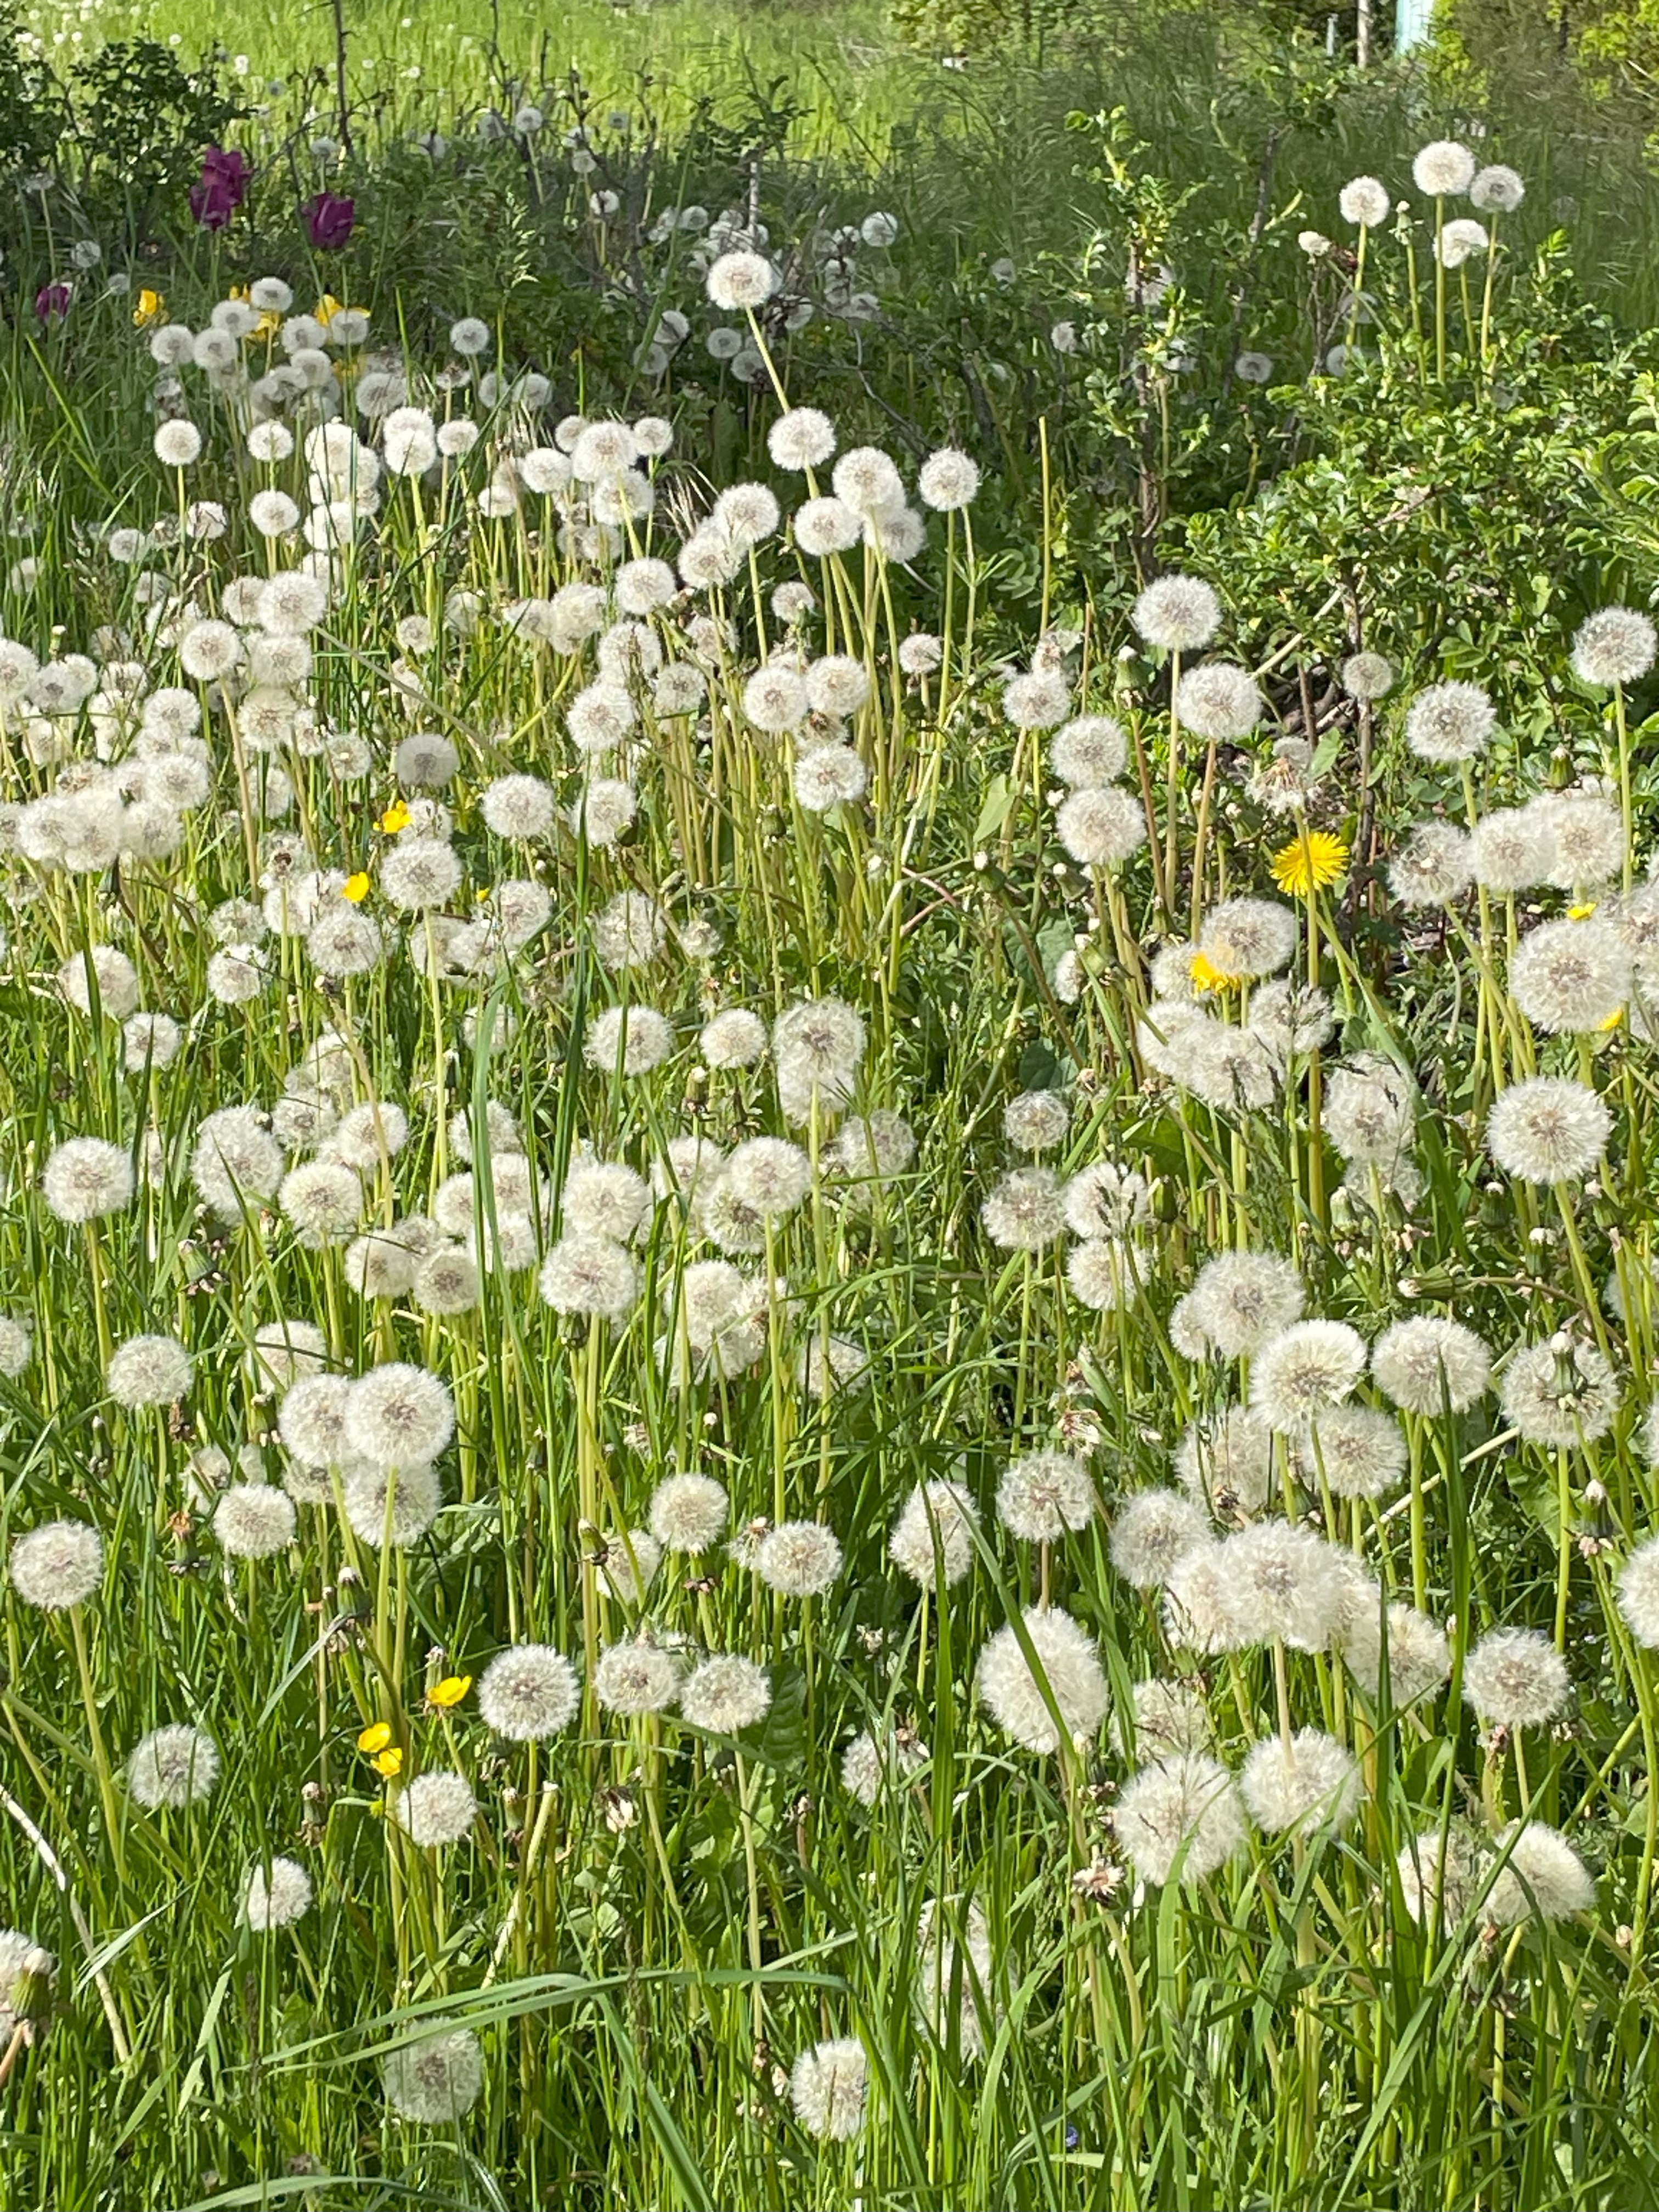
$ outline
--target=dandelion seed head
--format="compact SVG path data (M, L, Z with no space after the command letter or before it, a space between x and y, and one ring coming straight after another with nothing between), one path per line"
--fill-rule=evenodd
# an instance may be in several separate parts
M126 1150L94 1137L72 1138L57 1146L49 1157L40 1182L46 1206L58 1220L74 1224L88 1222L124 1209L131 1200L135 1188L131 1160Z
M639 1275L636 1263L623 1246L599 1234L575 1233L562 1236L548 1252L538 1279L543 1300L556 1312L567 1316L592 1316L620 1321L631 1310L639 1295Z
M242 1917L247 1927L258 1933L270 1933L295 1923L309 1910L313 1899L313 1886L307 1872L298 1862L286 1856L273 1856L268 1866L255 1865L247 1875L243 1894Z
M1413 177L1418 190L1431 198L1458 198L1468 192L1475 175L1475 157L1462 143L1452 140L1437 140L1423 146L1413 159Z
M1070 1126L1071 1108L1062 1093L1049 1089L1025 1091L1007 1103L1003 1115L1004 1133L1012 1146L1023 1152L1034 1153L1052 1150L1063 1143Z
M680 1714L690 1724L723 1735L735 1735L760 1723L771 1706L772 1691L766 1669L753 1661L734 1655L720 1655L704 1659L692 1669L679 1696Z
M998 1518L1011 1534L1022 1541L1051 1543L1087 1527L1098 1508L1095 1487L1085 1462L1064 1451L1040 1451L1022 1455L1010 1462L1000 1482L996 1501Z
M1411 909L1453 904L1468 888L1474 872L1470 837L1451 823L1431 821L1419 823L1393 856L1389 867L1389 886L1396 902Z
M392 1817L416 1846L441 1849L463 1840L471 1832L477 1817L477 1806L471 1786L461 1774L439 1768L419 1775L398 1794L389 1808Z
M1601 1353L1591 1346L1558 1338L1516 1349L1508 1358L1500 1382L1500 1405L1504 1416L1527 1442L1561 1450L1593 1443L1609 1431L1622 1396L1616 1374Z
M1266 704L1255 680L1242 667L1225 662L1207 662L1183 672L1176 690L1176 711L1181 723L1199 737L1219 742L1238 742L1249 735L1260 724Z
M1492 1356L1476 1333L1448 1317L1420 1316L1394 1323L1377 1340L1372 1350L1371 1370L1377 1386L1400 1409L1434 1416L1447 1408L1455 1413L1465 1411L1486 1392L1490 1378Z
M126 1339L112 1354L105 1382L111 1398L128 1410L173 1405L188 1393L193 1376L193 1361L183 1345L167 1334L151 1334Z
M351 1449L373 1468L405 1469L434 1462L454 1433L454 1408L448 1389L436 1375L406 1362L389 1362L373 1368L352 1385L345 1402L343 1422L345 1437Z
M1048 1690L1046 1697L1012 1625L1006 1625L991 1637L981 1651L975 1673L978 1692L1002 1730L1027 1749L1043 1753L1058 1750L1060 1739L1048 1701L1051 1697L1068 1738L1085 1741L1097 1735L1109 1703L1106 1683L1094 1638L1066 1612L1032 1607L1024 1614L1024 1627Z
M1486 749L1496 726L1496 710L1487 693L1477 684L1451 679L1423 690L1413 701L1406 716L1406 737L1410 750L1420 758L1439 764L1458 764L1475 758Z
M1482 212L1509 213L1518 208L1525 197L1525 183L1514 168L1495 163L1480 168L1469 185L1469 197L1474 205Z
M1255 1643L1279 1639L1298 1650L1315 1651L1328 1650L1346 1617L1346 1589L1340 1577L1340 1559L1335 1548L1303 1526L1266 1518L1239 1529L1222 1540L1219 1566L1231 1585L1231 1604L1245 1641Z
M36 1609L49 1612L64 1611L83 1603L101 1588L105 1559L101 1539L97 1529L79 1522L59 1520L38 1526L15 1539L9 1566L12 1585L21 1601Z
M205 1733L186 1723L170 1723L143 1735L130 1756L127 1767L128 1787L136 1801L149 1810L179 1809L209 1796L217 1781L221 1763L218 1747Z
M479 1716L499 1737L519 1742L544 1740L565 1729L575 1717L580 1697L575 1668L556 1650L539 1644L521 1644L501 1651L489 1662L478 1684Z
M1146 820L1140 803L1121 787L1105 785L1076 789L1062 803L1056 813L1056 830L1065 850L1080 865L1107 868L1116 867L1133 857L1146 842Z
M1634 1639L1644 1649L1659 1649L1659 1535L1650 1538L1632 1553L1620 1571L1617 1588L1617 1603ZM14 1580L17 1565L14 1553Z
M1312 1423L1305 1435L1292 1441L1291 1462L1306 1487L1317 1493L1321 1475L1334 1497L1376 1498L1386 1495L1404 1482L1407 1468L1407 1444L1397 1421L1378 1408L1351 1404L1332 1407Z
M600 1656L592 1677L595 1697L604 1709L626 1716L660 1711L673 1704L681 1692L682 1666L674 1652L642 1640L611 1644Z
M1570 1682L1565 1662L1541 1632L1498 1629L1476 1644L1465 1660L1462 1686L1465 1700L1485 1724L1513 1728L1546 1725L1565 1711L1570 1698Z
M830 2039L799 2053L790 2075L790 2099L797 2119L808 2134L825 2142L850 2142L859 2134L863 2125L867 2086L867 2060L862 2045L853 2039Z
M838 1579L843 1566L843 1551L833 1531L820 1523L807 1522L783 1522L770 1530L756 1547L751 1565L758 1578L782 1596L799 1598L821 1595Z
M1202 1416L1189 1426L1174 1455L1174 1469L1190 1498L1225 1519L1260 1512L1270 1495L1273 1478L1273 1431L1262 1414L1253 1407L1234 1407L1219 1413Z
M1212 641L1221 622L1221 605L1213 589L1200 579L1181 574L1169 574L1156 580L1141 592L1131 613L1133 627L1146 643L1169 651L1187 653L1200 649Z
M632 1078L650 1073L672 1055L674 1049L673 1028L659 1011L642 1006L606 1008L591 1018L582 1050L587 1063L606 1073L620 1073Z
M1223 1360L1247 1357L1294 1325L1302 1314L1305 1293L1293 1265L1277 1255L1240 1251L1218 1255L1204 1265L1184 1303L1186 1328Z
M421 2125L453 2125L476 2103L483 2086L483 2061L477 2037L465 2027L436 2023L436 2030L390 2053L382 2064L382 2081L387 2104L398 2116Z
M1652 667L1659 641L1653 620L1638 610L1612 605L1592 613L1577 629L1572 642L1571 665L1583 681L1601 689L1638 682Z
M1200 1692L1188 1682L1152 1677L1133 1685L1131 1700L1134 1756L1137 1761L1148 1762L1191 1752L1206 1752L1211 1747L1212 1734L1208 1710ZM1112 1747L1120 1757L1129 1758L1129 1738L1121 1708L1113 1714L1109 1732Z
M1361 175L1345 184L1339 196L1339 208L1344 220L1355 227L1378 228L1388 220L1393 203L1387 187L1373 176Z
M1431 1618L1405 1603L1394 1601L1387 1608L1387 1654L1390 1701L1395 1708L1403 1708L1443 1684L1449 1677L1451 1664L1449 1645L1444 1630ZM1372 1698L1379 1695L1382 1674L1383 1625L1378 1607L1350 1613L1342 1638L1343 1656L1350 1672Z
M980 1521L978 1508L963 1486L944 1480L916 1484L893 1524L889 1539L889 1555L900 1571L920 1587L931 1590L939 1578L949 1588L963 1579L972 1568Z
M294 1501L284 1490L261 1482L230 1486L220 1498L213 1516L214 1532L226 1553L234 1558L254 1559L273 1556L287 1548L295 1540L296 1520Z
M1612 1116L1605 1103L1588 1085L1568 1079L1536 1077L1522 1079L1500 1093L1487 1118L1487 1146L1504 1172L1535 1185L1577 1181L1592 1173L1604 1155L1612 1129Z
M441 1486L436 1469L430 1465L415 1462L390 1468L355 1463L346 1472L343 1491L345 1516L357 1537L377 1552L388 1542L394 1548L409 1548L428 1533L441 1505Z
M1267 1834L1328 1832L1340 1834L1352 1824L1364 1790L1358 1767L1346 1746L1321 1730L1309 1728L1297 1730L1287 1746L1276 1736L1264 1737L1253 1749L1240 1776L1240 1791L1253 1821Z
M1143 1766L1124 1787L1113 1821L1117 1842L1141 1881L1158 1887L1175 1879L1188 1887L1217 1871L1243 1844L1246 1832L1237 1790L1224 1766L1206 1753L1188 1753Z
M1254 1355L1250 1382L1250 1402L1273 1430L1293 1435L1349 1396L1365 1370L1367 1355L1364 1340L1347 1324L1317 1319L1296 1322L1260 1346Z
M730 1511L728 1495L723 1485L713 1478L690 1472L665 1477L653 1491L648 1516L652 1534L665 1550L697 1557L712 1548L724 1535Z

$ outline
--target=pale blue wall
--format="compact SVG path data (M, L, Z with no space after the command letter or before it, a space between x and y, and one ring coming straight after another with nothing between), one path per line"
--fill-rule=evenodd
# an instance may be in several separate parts
M1396 0L1395 43L1396 52L1403 52L1423 43L1427 37L1434 8L1434 0Z

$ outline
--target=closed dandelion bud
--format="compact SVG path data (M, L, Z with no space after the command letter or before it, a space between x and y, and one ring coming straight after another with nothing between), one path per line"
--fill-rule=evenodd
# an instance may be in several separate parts
M1565 1711L1571 1694L1566 1664L1543 1633L1525 1630L1493 1631L1475 1645L1465 1660L1462 1685L1464 1699L1486 1725L1513 1729L1546 1725Z
M417 2039L391 2052L382 2063L382 2079L387 2106L399 2117L421 2125L453 2125L477 2101L483 2085L483 2062L477 2037L465 2027L437 2023L437 2032L426 2032Z
M1012 1624L997 1631L982 1648L975 1670L977 1690L1000 1727L1018 1742L1036 1753L1058 1750L1061 1738L1053 1717L1056 1709L1066 1737L1085 1741L1097 1735L1108 1709L1108 1690L1094 1640L1067 1613L1032 1607L1024 1615L1024 1628L1036 1660L1035 1670Z
M1325 1833L1341 1834L1352 1823L1364 1789L1359 1771L1346 1746L1317 1729L1297 1730L1287 1745L1276 1735L1259 1741L1247 1760L1240 1778L1241 1795L1255 1825L1269 1835Z
M1236 1787L1225 1768L1204 1753L1188 1753L1142 1767L1125 1786L1113 1822L1118 1843L1140 1881L1158 1887L1175 1880L1183 1887L1196 1883L1218 1869L1244 1844L1246 1830Z

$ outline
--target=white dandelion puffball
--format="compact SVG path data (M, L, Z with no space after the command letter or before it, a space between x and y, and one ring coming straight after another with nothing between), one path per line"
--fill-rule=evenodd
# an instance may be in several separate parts
M57 1146L48 1158L40 1182L47 1207L58 1220L72 1224L88 1223L125 1208L132 1200L135 1184L131 1159L125 1149L94 1137L72 1138Z
M470 1833L477 1819L477 1808L472 1788L463 1776L450 1770L434 1770L417 1776L398 1794L391 1808L392 1816L416 1845L438 1849L459 1842Z
M41 1525L15 1538L10 1556L9 1571L12 1585L21 1601L41 1611L64 1611L82 1603L101 1587L104 1558L101 1538L96 1529L82 1522L62 1520Z
M997 1493L997 1516L1010 1534L1021 1540L1048 1543L1086 1528L1096 1514L1097 1502L1094 1485L1085 1462L1064 1451L1037 1451L1014 1459L1003 1474Z
M721 254L709 267L705 284L709 299L715 307L727 313L752 311L764 305L778 289L779 277L772 264L763 254L745 249Z
M218 1748L208 1735L187 1723L171 1723L144 1735L128 1759L127 1784L134 1798L149 1810L179 1809L210 1795L218 1778L221 1762Z
M1182 725L1206 739L1234 742L1243 739L1256 728L1265 710L1265 702L1256 681L1243 668L1227 662L1213 661L1184 671L1176 690L1176 711Z
M1126 1784L1115 1811L1115 1826L1118 1842L1138 1876L1151 1886L1160 1887L1174 1879L1186 1885L1200 1881L1219 1869L1243 1843L1246 1830L1236 1787L1227 1770L1206 1753L1191 1753L1154 1762L1140 1769Z
M571 1662L552 1647L532 1643L508 1647L490 1662L479 1681L478 1708L481 1717L495 1734L511 1741L537 1741L558 1733L575 1717L580 1699L579 1680Z
M1378 228L1387 220L1393 204L1387 187L1373 176L1361 175L1345 185L1339 196L1339 208L1344 221L1358 228Z
M374 1368L352 1385L344 1403L343 1432L351 1449L371 1466L382 1469L429 1465L447 1447L454 1431L454 1409L447 1387L434 1375L407 1363L392 1362Z
M1569 1079L1535 1077L1521 1080L1499 1094L1489 1114L1486 1129L1488 1147L1500 1167L1520 1180L1539 1185L1580 1180L1592 1173L1605 1154L1612 1129L1612 1113L1589 1085Z
M305 1869L295 1860L281 1856L271 1858L269 1867L256 1866L250 1870L245 1887L241 1916L248 1927L258 1933L270 1933L294 1924L309 1910L313 1899L313 1883Z
M1591 614L1574 635L1571 662L1576 673L1586 683L1601 689L1631 684L1645 675L1652 665L1659 641L1652 619L1638 611L1613 605Z
M1250 1402L1274 1430L1287 1433L1297 1431L1350 1395L1367 1367L1367 1349L1362 1338L1348 1325L1322 1319L1294 1322L1256 1352L1251 1369Z
M1431 198L1461 197L1468 191L1476 171L1474 156L1465 145L1455 140L1439 140L1426 144L1417 153L1413 164L1413 179L1419 191Z
M1054 1720L1055 1710L1068 1737L1085 1742L1097 1735L1106 1715L1109 1695L1095 1641L1069 1613L1033 1607L1024 1613L1023 1625L1036 1660L1035 1670L1012 1622L996 1632L983 1647L975 1671L977 1690L997 1723L1016 1741L1036 1753L1057 1751L1060 1739Z
M1492 1353L1476 1333L1451 1319L1424 1316L1395 1322L1379 1338L1371 1352L1371 1370L1378 1388L1401 1410L1425 1415L1464 1412L1484 1394L1491 1379Z
M287 1548L294 1540L297 1517L293 1499L284 1489L260 1482L233 1485L222 1494L213 1515L214 1533L229 1556L253 1559L273 1556Z
M1181 1492L1157 1488L1134 1494L1122 1505L1113 1522L1109 1548L1113 1566L1136 1589L1149 1589L1163 1586L1182 1558L1210 1540L1210 1526L1207 1517L1195 1500Z
M1480 168L1471 183L1468 195L1473 204L1482 212L1495 214L1514 212L1525 198L1525 182L1516 170L1505 165L1495 164Z
M435 2031L388 2054L382 2065L382 2081L387 2104L398 2116L419 2124L442 2125L456 2123L477 2101L483 2087L483 2060L477 2037L465 2027L439 2023Z
M798 2120L808 2133L823 2141L848 2142L856 2136L863 2125L867 2084L867 2060L862 2044L853 2039L832 2039L819 2043L797 2056L790 2077L790 2098Z
M1438 258L1443 266L1449 270L1460 268L1475 254L1486 250L1491 242L1485 226L1472 218L1457 218L1447 222L1442 228L1437 245Z
M1407 711L1405 726L1407 745L1417 757L1438 764L1458 764L1474 758L1485 750L1496 726L1496 708L1484 688L1469 682L1450 679L1417 694Z
M118 1404L130 1410L175 1404L188 1394L195 1365L185 1347L171 1336L157 1334L131 1338L116 1347L111 1357L106 1378L107 1393Z
M1591 1035L1612 1025L1628 1002L1633 984L1630 952L1613 925L1596 916L1580 920L1565 919L1540 923L1523 937L1509 963L1508 986L1518 1008L1536 1028L1548 1034Z
M1491 1632L1474 1646L1465 1661L1462 1686L1465 1700L1485 1723L1510 1728L1547 1725L1565 1709L1571 1693L1566 1664L1543 1633L1527 1630L1502 1630Z
M1617 1599L1619 1607L1637 1644L1649 1650L1659 1649L1659 1536L1650 1537L1632 1553L1619 1573ZM15 1558L14 1554L14 1577L15 1580Z
M766 1668L754 1662L738 1656L721 1655L704 1659L692 1669L679 1695L680 1714L690 1724L723 1735L736 1735L761 1723L772 1703L772 1692Z
M937 1577L948 1587L962 1580L973 1565L980 1516L971 1496L962 1486L945 1480L934 1480L916 1485L892 1526L888 1552L895 1565L921 1588L932 1589Z
M1341 1833L1352 1821L1364 1789L1359 1770L1347 1747L1324 1732L1310 1728L1297 1730L1287 1744L1273 1735L1258 1741L1247 1760L1240 1778L1240 1790L1252 1820L1266 1833L1275 1836L1291 1832Z
M661 1711L673 1704L679 1694L683 1676L681 1662L674 1652L642 1640L612 1645L601 1653L592 1675L593 1692L601 1707L621 1715L630 1716Z
M1212 641L1220 624L1220 601L1212 588L1202 580L1182 574L1163 576L1146 587L1136 600L1132 614L1133 627L1146 643L1168 651L1187 653L1200 649Z

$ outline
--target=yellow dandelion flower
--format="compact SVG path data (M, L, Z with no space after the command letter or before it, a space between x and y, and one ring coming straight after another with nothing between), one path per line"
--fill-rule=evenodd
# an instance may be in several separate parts
M1568 910L1567 919L1576 921L1586 920L1593 916L1596 910L1596 902L1573 904Z
M381 1720L367 1727L358 1735L357 1746L360 1752L372 1756L381 1752L391 1743L392 1732L389 1724Z
M461 1703L471 1687L473 1679L470 1674L447 1677L429 1688L426 1693L428 1705L442 1710L451 1709Z
M153 327L165 320L167 310L165 296L156 289L145 288L140 290L132 313L132 322L137 328Z
M1617 1028L1624 1019L1625 1009L1620 1008L1615 1010L1598 1024L1601 1032L1610 1031Z
M1278 887L1289 896L1305 896L1325 888L1338 880L1346 870L1350 848L1343 840L1328 832L1307 830L1273 856L1270 871Z
M1191 957L1188 971L1194 988L1199 992L1224 992L1238 989L1243 979L1221 965L1203 951L1195 951Z
M376 826L384 834L395 835L408 826L410 819L410 810L405 801L400 798L392 802L379 819Z
M366 897L370 888L370 878L367 872L358 872L349 877L343 887L343 896L353 903L360 903Z
M376 1771L384 1778L391 1778L400 1773L404 1761L404 1753L400 1747L392 1745L380 1753L372 1760Z

